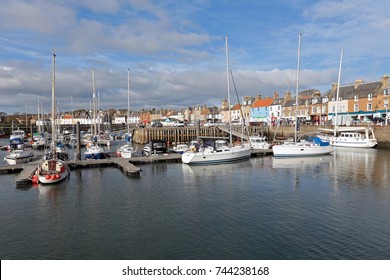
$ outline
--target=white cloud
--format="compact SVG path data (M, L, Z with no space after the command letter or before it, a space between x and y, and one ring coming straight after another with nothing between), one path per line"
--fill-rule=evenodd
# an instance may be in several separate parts
M293 4L286 0L287 10L296 14L283 16L282 11L256 10L270 7L262 3L252 4L217 3L200 0L195 2L167 1L108 0L100 3L90 0L51 1L35 0L31 1L15 0L11 1L3 0L0 12L0 66L0 97L11 113L18 106L25 107L19 103L35 104L38 95L50 98L51 76L51 49L55 47L57 54L57 92L63 108L70 108L70 95L74 100L74 107L80 106L88 108L92 93L91 68L96 67L96 85L100 91L103 107L125 108L127 100L127 67L131 68L131 91L133 108L174 106L183 107L201 104L213 105L226 96L226 84L223 34L230 33L230 55L233 72L239 95L271 95L275 92L294 91L297 33L303 31L301 89L317 88L325 92L336 79L341 47L345 48L342 80L348 83L359 77L365 80L380 78L388 68L388 48L390 37L386 35L390 24L387 14L390 4L368 0L320 1L297 1ZM240 14L228 25L232 14L221 14L232 7L241 10L229 11ZM302 11L296 7L305 7Z

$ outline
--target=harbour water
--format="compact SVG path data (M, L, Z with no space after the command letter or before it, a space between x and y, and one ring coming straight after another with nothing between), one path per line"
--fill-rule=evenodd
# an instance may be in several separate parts
M17 188L14 180L15 174L0 175L0 259L7 259L249 259L295 260L306 259L390 259L390 149L336 149L334 155L302 159L277 159L271 156L252 158L248 161L223 165L191 167L180 163L164 163L139 165L142 170L140 178L127 177L118 169L109 167L72 170L69 179L55 186L33 186L26 188Z

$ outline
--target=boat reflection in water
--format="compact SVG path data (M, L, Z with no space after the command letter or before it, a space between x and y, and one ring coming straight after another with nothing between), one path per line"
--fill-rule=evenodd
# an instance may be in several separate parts
M328 165L333 162L335 156L331 155L323 155L325 156L317 157L306 157L292 158L294 157L288 158L282 158L274 157L272 161L272 168L305 168L315 166L324 165Z

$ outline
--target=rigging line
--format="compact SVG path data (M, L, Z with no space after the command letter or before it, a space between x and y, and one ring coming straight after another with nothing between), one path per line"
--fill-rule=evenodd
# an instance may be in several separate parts
M232 81L236 95L238 103L241 106L239 106L241 117L242 118L244 127L247 134L248 136L249 134L249 130L247 126L246 127L245 119L243 114L242 107L240 104L240 102L236 86L233 75L231 68L229 68L230 73L232 80Z

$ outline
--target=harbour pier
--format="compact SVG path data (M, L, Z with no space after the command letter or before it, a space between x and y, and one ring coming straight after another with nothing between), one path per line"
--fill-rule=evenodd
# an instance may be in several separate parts
M128 176L135 177L140 177L141 168L137 167L135 164L165 163L174 162L181 162L181 154L171 153L165 153L163 154L153 154L150 156L144 156L128 158L121 158L113 154L111 158L96 160L71 160L67 161L71 170L82 168L97 168L114 166L118 168ZM40 161L34 161L29 163L13 165L0 165L0 174L20 173L15 178L16 185L31 183L31 179L34 174L39 162ZM252 150L252 156L262 156L272 154L272 148L267 150Z

